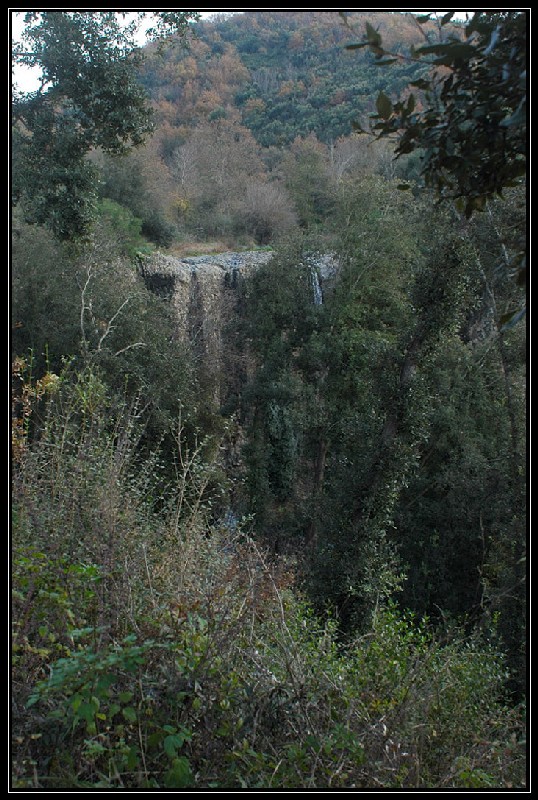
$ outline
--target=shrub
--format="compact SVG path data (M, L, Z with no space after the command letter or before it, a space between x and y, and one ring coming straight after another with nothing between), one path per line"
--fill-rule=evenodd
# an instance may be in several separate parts
M128 208L109 198L103 198L99 204L99 214L103 222L108 226L118 245L122 254L132 259L141 253L150 253L153 249L145 237L152 239L144 229L142 220L134 215Z

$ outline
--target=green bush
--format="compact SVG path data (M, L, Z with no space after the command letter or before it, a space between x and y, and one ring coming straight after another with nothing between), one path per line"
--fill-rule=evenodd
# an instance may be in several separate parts
M173 242L176 235L176 228L169 222L157 211L151 213L142 221L141 232L146 238L159 247L168 248Z
M103 198L99 203L98 209L100 217L110 229L112 234L118 243L122 254L132 259L141 254L149 254L153 249L147 240L152 238L144 228L143 221L132 213L128 208L109 198Z

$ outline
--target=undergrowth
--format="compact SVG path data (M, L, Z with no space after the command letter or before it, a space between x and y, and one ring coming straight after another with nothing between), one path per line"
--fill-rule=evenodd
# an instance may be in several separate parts
M31 383L18 363L14 425L12 565L12 786L17 789L294 789L522 788L525 780L523 711L503 704L504 659L487 636L467 636L456 628L439 636L428 624L389 605L378 612L368 635L342 645L334 620L317 618L299 592L293 563L271 560L249 534L248 520L233 528L215 516L219 448L203 440L187 443L179 420L177 428L176 480L164 482L158 452L141 463L136 446L144 422L136 407L111 396L98 374L90 370Z

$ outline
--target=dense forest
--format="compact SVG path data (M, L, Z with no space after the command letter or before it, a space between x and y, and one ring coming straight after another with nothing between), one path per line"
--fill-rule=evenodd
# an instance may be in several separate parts
M117 11L27 11L24 34L13 46L13 63L41 69L40 88L12 91L11 407L11 725L11 790L467 790L526 790L526 339L525 316L526 167L526 13L473 11L464 23L452 13L252 11L200 19L197 11L138 13L132 21ZM225 308L206 311L201 263L221 276ZM218 253L233 265L250 252L266 254L248 271L214 265ZM192 274L184 295L173 294L175 263ZM134 39L137 23L152 23L143 48ZM209 335L220 343L209 363Z

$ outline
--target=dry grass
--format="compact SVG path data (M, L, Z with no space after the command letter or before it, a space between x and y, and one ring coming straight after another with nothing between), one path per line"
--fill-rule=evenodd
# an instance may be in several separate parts
M240 244L222 240L216 240L207 242L189 241L183 241L174 243L167 251L168 254L179 258L206 255L218 254L232 250L249 249L254 249L255 245L252 243L251 247L245 247L244 243Z

